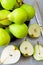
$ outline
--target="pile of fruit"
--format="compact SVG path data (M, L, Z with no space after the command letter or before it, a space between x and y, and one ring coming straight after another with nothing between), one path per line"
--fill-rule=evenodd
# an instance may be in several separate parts
M37 24L32 24L29 26L28 27L25 23L27 20L28 22L35 16L35 12L34 8L30 5L29 4L25 4L21 1L23 0L0 0L0 46L4 46L9 44L13 36L20 39L21 38L23 38L27 36L28 33L28 36L32 37L30 38L35 38L39 37L41 33L40 26ZM16 63L20 58L22 52L22 55L27 57L28 56L34 55L32 56L37 60L41 60L42 59L43 61L43 51L41 47L41 45L37 44L35 47L35 51L34 53L34 49L32 45L28 40L24 40L22 43L22 45L21 43L19 48L18 50L17 46L13 45L10 45L5 48L2 53L1 56L0 60L2 64L9 64Z
M23 4L22 0L0 0L0 4L1 8L0 13L0 46L3 46L9 44L13 36L17 38L23 38L27 36L28 31L28 27L25 23L27 20L29 22L35 15L35 11L33 7L31 5L27 4Z

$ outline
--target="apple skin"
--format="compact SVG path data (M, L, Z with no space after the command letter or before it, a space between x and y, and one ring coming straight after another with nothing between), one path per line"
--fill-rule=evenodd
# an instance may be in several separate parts
M26 22L27 18L27 14L25 10L21 8L18 8L16 9L11 13L8 15L8 19L13 22L17 24L24 24L22 23Z
M10 43L10 35L2 28L0 28L0 46L4 46Z
M31 5L27 4L24 4L20 7L25 10L27 14L27 21L30 21L35 15L35 11L33 7Z
M28 31L28 28L26 24L20 24L22 25L18 24L13 24L9 26L9 29L12 34L17 38L23 38L27 35Z

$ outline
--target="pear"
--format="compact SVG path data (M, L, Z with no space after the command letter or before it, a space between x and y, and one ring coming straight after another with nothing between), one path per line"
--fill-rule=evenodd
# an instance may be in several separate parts
M21 55L19 49L14 45L10 45L6 47L5 47L1 55L1 56L0 60L2 64L12 64L18 62L18 60L19 60Z
M28 40L24 40L20 45L20 50L23 55L23 56L27 57L33 55L34 49L32 45Z
M0 28L0 46L2 46L6 45L10 43L10 35L2 28Z
M0 1L1 3L1 0Z
M27 21L30 21L35 15L35 11L34 7L30 6L32 5L26 4L24 4L20 7L25 10L27 14Z
M11 20L10 22L7 17L8 15L9 13L10 15L10 11L4 10L0 10L0 24L5 25L10 25L11 24Z
M35 24L31 24L28 29L28 33L30 37L34 38L38 38L41 34L40 27L38 24L34 23Z
M20 24L22 25L18 24L13 24L9 26L9 29L12 34L17 38L23 38L27 35L28 31L28 28L26 24Z
M1 0L1 4L4 9L8 10L12 10L15 5L16 1L17 0Z
M35 45L34 50L34 54L33 55L34 59L39 60L37 61L43 60L43 48L39 43L38 41L38 44Z
M13 37L13 36L9 29L9 27L6 27L5 29L8 33L10 35L11 41Z
M23 3L22 0L16 0L16 1L15 5L13 9L19 8Z
M13 8L17 8L21 6L22 4L22 0L0 0L2 7L7 10L13 10Z
M9 14L8 16L8 20L13 22L17 24L21 24L25 22L26 22L27 18L27 15L24 9L20 8L18 8L16 9Z

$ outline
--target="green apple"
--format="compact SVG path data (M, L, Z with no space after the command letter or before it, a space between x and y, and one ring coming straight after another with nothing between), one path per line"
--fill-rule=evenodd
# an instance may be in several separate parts
M1 55L1 56L0 60L2 64L12 64L18 62L18 60L19 60L21 55L19 49L14 45L10 45L6 47L5 47Z
M15 9L12 13L11 12L8 16L8 19L13 22L17 24L21 24L25 22L27 19L27 15L24 9L20 8Z
M2 28L0 28L0 46L2 46L6 45L10 43L10 35Z
M9 26L9 29L12 34L16 37L19 38L23 38L27 35L28 31L28 28L26 24L20 24L22 25L18 24L13 24Z
M43 48L39 43L38 41L38 44L35 45L33 57L35 58L33 59L39 60L37 61L43 60Z
M4 10L0 10L0 24L5 25L7 25L11 24L11 20L10 22L7 17L8 15L9 13L10 15L10 11Z
M31 24L28 29L28 33L30 37L35 38L39 37L41 35L40 26L38 24L34 23L35 24Z
M27 57L33 55L34 50L32 45L28 40L24 40L20 45L20 50L24 57L25 56Z
M32 19L35 15L35 11L33 7L31 5L27 4L24 4L20 7L25 10L27 14L27 21L31 21L29 20Z

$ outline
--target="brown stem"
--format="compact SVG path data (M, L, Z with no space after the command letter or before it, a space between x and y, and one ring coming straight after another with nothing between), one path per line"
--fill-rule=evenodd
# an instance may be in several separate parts
M19 6L20 4L20 7L23 3L23 1L21 0L16 0Z

